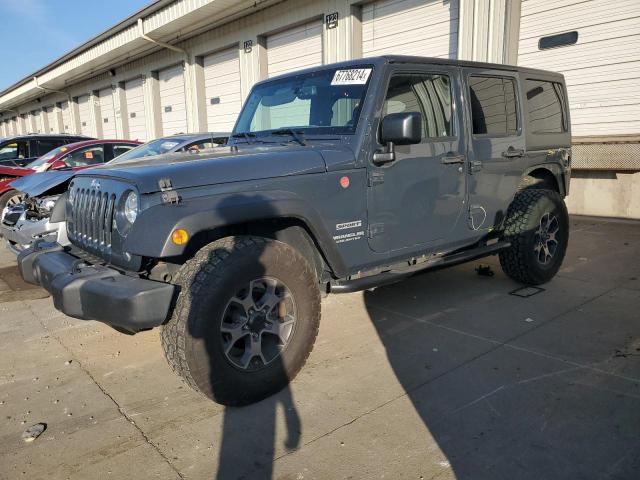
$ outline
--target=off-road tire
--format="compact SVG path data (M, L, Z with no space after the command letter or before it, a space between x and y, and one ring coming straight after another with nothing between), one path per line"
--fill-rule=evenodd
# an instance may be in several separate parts
M18 197L19 197L21 201L23 197L24 199L24 195L20 194L17 190L9 190L0 196L0 213L3 211L10 199L17 196Z
M569 219L566 206L562 198L557 192L543 189L529 189L518 192L508 210L503 229L503 238L511 243L510 247L500 252L499 257L502 269L509 277L518 282L528 285L537 285L545 283L552 279L558 271L565 256L569 234ZM543 216L548 213L554 215L559 223L558 242L555 252L548 264L544 265L538 260L535 248L537 240L536 234Z
M170 321L161 327L161 341L169 365L189 386L218 403L231 406L238 406L253 403L269 396L284 388L297 374L310 354L318 332L320 317L320 294L317 280L311 265L298 251L285 243L261 237L237 236L220 239L204 247L182 267L175 280L181 289ZM221 320L227 304L242 283L261 276L267 276L279 279L289 287L297 308L295 329L289 342L277 360L257 371L238 370L225 355L221 340Z

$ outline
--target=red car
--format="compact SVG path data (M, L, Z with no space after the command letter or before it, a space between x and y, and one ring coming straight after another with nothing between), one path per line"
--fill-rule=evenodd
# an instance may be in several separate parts
M17 178L49 170L78 170L98 165L109 161L116 157L141 144L142 142L126 140L86 140L61 146L38 158L24 167L0 166L0 213L6 206L22 201L22 195L8 185Z

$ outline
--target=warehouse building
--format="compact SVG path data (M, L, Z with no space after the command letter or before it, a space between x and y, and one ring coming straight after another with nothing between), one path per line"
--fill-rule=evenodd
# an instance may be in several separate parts
M0 135L34 132L80 133L100 137L115 137L145 140L179 132L229 131L252 85L261 79L302 68L354 58L384 54L405 54L517 64L563 72L567 79L574 138L573 156L574 178L568 204L573 213L640 218L640 2L636 0L382 0L368 1L340 0L159 0L0 93Z

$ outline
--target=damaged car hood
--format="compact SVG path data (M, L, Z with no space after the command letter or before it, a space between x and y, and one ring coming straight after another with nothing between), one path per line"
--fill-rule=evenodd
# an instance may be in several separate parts
M160 179L170 179L174 189L194 187L225 183L256 180L277 177L325 172L327 169L322 147L289 145L275 145L260 144L256 145L243 145L239 147L222 147L211 149L200 154L187 154L183 153L169 154L97 167L86 172L78 173L77 176L94 176L119 178L136 185L140 193L153 193L160 190L159 183ZM342 154L354 161L354 154L349 149Z
M30 197L34 197L42 195L48 192L48 191L68 182L77 172L73 171L48 171L19 178L10 183L10 186L15 189L26 194Z

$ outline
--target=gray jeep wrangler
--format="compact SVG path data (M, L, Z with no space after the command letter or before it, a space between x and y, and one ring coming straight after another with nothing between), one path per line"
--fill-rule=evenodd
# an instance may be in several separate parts
M51 221L66 219L70 246L40 242L18 256L23 278L50 291L56 308L75 318L100 321L130 333L159 326L168 363L189 385L215 401L235 406L257 401L283 388L305 364L319 329L321 298L323 294L352 292L396 282L414 274L496 254L506 274L525 285L548 282L562 265L570 226L564 202L570 179L570 125L565 82L560 74L508 66L415 57L389 56L325 65L256 83L245 103L228 144L204 155L176 156L97 168L74 176L66 197L57 203Z

